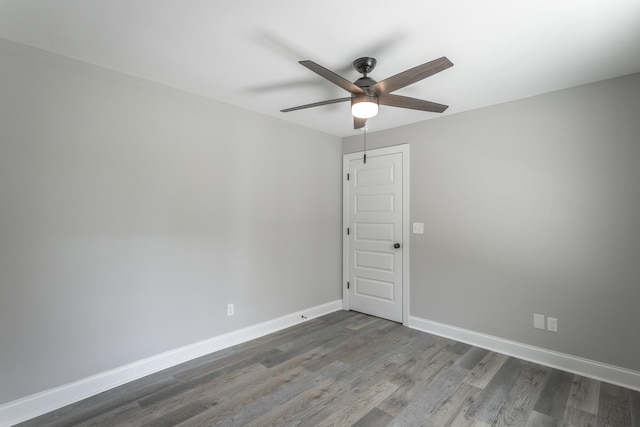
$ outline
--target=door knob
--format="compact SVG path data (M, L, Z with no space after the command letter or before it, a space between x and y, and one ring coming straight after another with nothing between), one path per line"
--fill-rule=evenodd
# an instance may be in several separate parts
M395 243L394 246L394 248L398 249L399 247L400 249L400 243Z

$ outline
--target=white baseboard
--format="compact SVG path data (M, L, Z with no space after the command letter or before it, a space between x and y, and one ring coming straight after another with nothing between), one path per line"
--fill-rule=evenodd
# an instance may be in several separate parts
M631 389L640 391L640 372L635 371L571 355L529 345L469 330L416 317L410 315L408 327L425 332L444 337L536 363L599 380Z
M169 351L67 384L0 405L0 426L10 426L27 420L145 376L196 358L272 333L317 317L343 309L342 300L338 300L293 313L274 319Z

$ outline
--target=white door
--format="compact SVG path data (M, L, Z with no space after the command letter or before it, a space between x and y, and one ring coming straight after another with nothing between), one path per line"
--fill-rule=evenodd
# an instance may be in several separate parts
M397 153L398 147L368 151L365 164L363 154L345 155L345 168L348 178L345 184L345 222L347 229L345 242L346 282L346 308L399 322L404 320L403 286L404 258L405 246L408 242L408 233L403 232L407 225L404 217L405 179L404 169L409 146L402 146L403 150Z

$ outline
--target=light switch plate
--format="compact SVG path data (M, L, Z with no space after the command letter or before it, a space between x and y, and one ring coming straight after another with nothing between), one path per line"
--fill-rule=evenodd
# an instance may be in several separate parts
M413 234L424 234L424 223L415 223L414 221L413 226Z

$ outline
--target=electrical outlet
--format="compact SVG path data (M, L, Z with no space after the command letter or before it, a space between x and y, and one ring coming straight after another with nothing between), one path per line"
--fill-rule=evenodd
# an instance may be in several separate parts
M233 316L234 314L234 304L228 304L227 307L227 315L229 316Z
M557 318L548 317L547 320L547 330L553 332L558 332L558 322Z
M543 315L538 314L534 314L533 317L534 328L544 330L545 328L545 316Z

